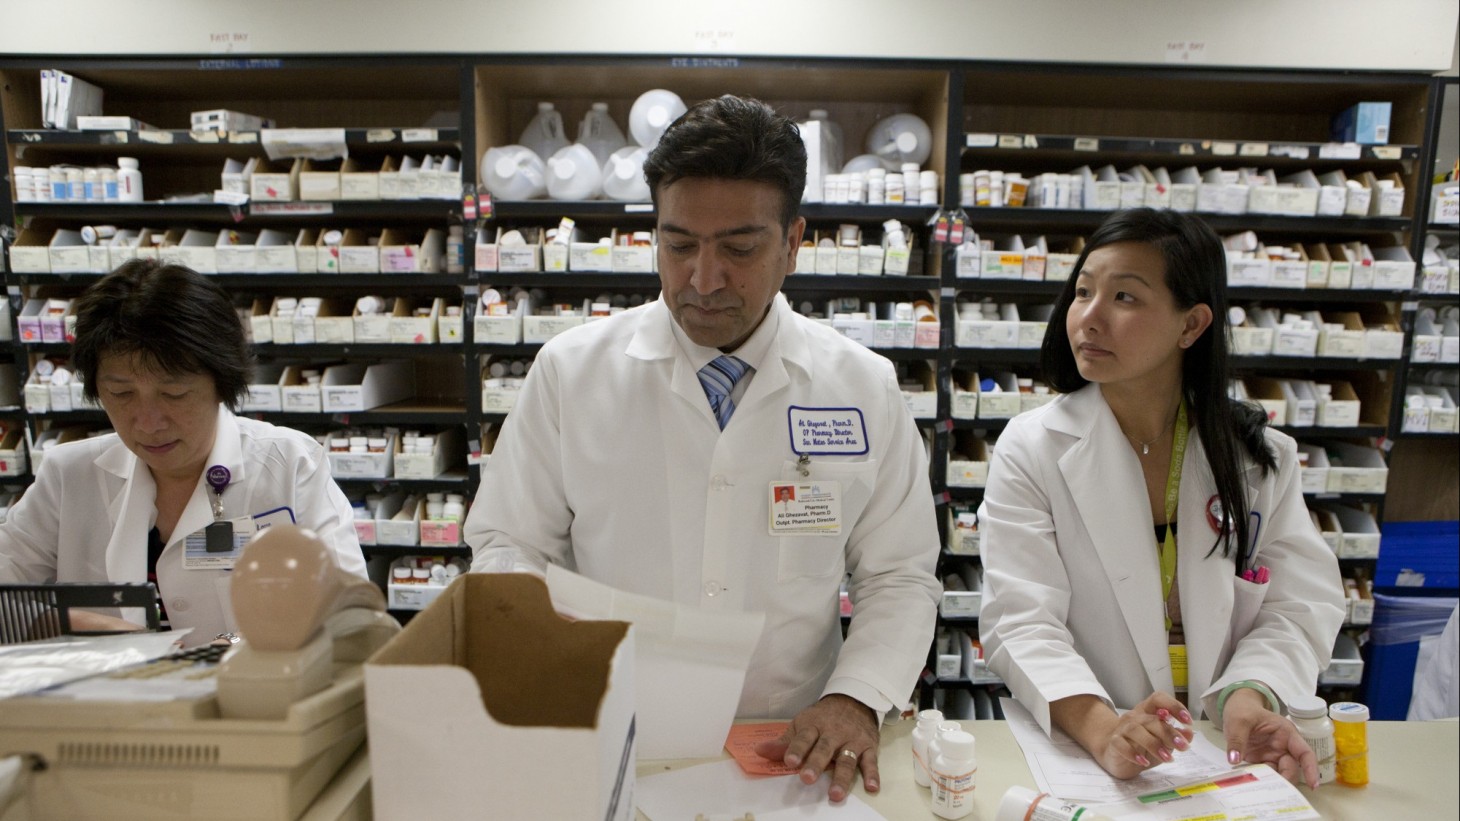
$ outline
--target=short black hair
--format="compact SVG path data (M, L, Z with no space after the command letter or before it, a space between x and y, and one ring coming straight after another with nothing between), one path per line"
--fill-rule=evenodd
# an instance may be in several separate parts
M1078 277L1092 251L1117 243L1132 242L1149 246L1161 254L1165 268L1164 281L1178 309L1186 310L1205 303L1213 313L1211 326L1182 353L1182 394L1206 453L1220 501L1233 525L1231 533L1217 539L1225 555L1232 555L1234 545L1244 548L1238 555L1239 563L1251 538L1245 472L1240 456L1242 451L1264 474L1276 470L1276 456L1265 439L1266 414L1253 406L1228 399L1229 359L1226 255L1221 240L1201 218L1169 210L1138 208L1114 212L1091 235L1057 301L1048 324L1041 351L1042 376L1059 392L1070 393L1089 384L1079 373L1065 322L1075 295Z
M644 163L644 172L654 203L658 206L660 188L686 178L711 178L765 182L774 186L782 193L782 226L788 228L797 217L806 182L807 156L798 125L760 100L727 95L699 102L670 125Z
M71 347L74 364L83 381L86 399L98 401L97 372L102 356L137 354L143 366L156 373L170 375L205 374L211 377L219 400L236 412L247 392L252 368L251 353L239 318L227 293L216 283L186 267L147 259L130 260L86 290L75 302L76 338Z

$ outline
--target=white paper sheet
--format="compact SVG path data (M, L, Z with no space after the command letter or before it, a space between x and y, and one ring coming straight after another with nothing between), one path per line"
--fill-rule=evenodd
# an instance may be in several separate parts
M1011 697L1000 700L1005 716L1040 790L1065 799L1089 803L1107 803L1121 801L1191 783L1203 779L1231 773L1232 767L1226 762L1224 753L1198 732L1189 751L1176 751L1173 762L1161 764L1132 779L1120 780L1110 775L1075 741L1056 728L1048 738L1027 709Z
M1188 784L1181 797L1154 803L1134 799L1098 807L1099 811L1112 818L1122 821L1208 821L1212 819L1242 819L1246 821L1305 821L1322 817L1296 788L1268 765L1250 765L1225 776L1224 780L1235 782L1225 786L1209 784ZM1252 779L1231 778L1250 774Z
M179 642L190 632L189 629L167 632L141 632L99 636L64 636L45 641L30 642L0 647L0 698L32 692L47 687L149 661L175 651Z
M795 776L747 776L732 759L639 778L636 787L636 806L652 821L692 821L701 813L714 820L740 818L752 812L757 821L812 821L817 818L838 821L887 821L854 795L835 805L828 801L829 774L810 785L805 785Z
M748 664L764 625L764 613L716 613L659 599L624 592L555 566L548 567L547 582L555 609L569 617L628 621L634 624L636 705L638 725L638 758L646 760L718 757L736 713Z

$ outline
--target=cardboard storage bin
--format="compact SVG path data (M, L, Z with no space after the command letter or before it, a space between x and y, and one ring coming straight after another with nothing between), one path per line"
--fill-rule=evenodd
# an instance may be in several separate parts
M634 817L635 750L634 641L629 623L565 619L555 614L544 581L526 574L464 574L366 664L366 709L371 748L371 786L376 819L479 818L486 808L496 820L625 821ZM573 789L563 789L563 773L572 773Z

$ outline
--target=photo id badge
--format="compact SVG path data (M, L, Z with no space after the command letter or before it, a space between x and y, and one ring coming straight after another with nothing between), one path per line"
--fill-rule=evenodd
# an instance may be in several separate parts
M769 483L769 535L774 536L817 535L840 535L842 521L840 481L816 481L794 482L781 481Z
M216 521L187 536L184 542L183 567L188 570L232 570L243 547L255 533L253 517L235 519Z

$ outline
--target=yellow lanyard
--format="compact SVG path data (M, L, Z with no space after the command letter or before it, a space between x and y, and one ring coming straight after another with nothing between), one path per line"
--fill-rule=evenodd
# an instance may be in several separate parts
M1187 406L1183 398L1180 404L1174 430L1173 445L1165 498L1166 529L1164 541L1160 549L1159 559L1161 576L1163 609L1169 600L1176 573L1177 555L1175 540L1175 519L1178 507L1180 477L1188 436ZM1168 634L1173 624L1168 611L1165 618L1165 626Z

